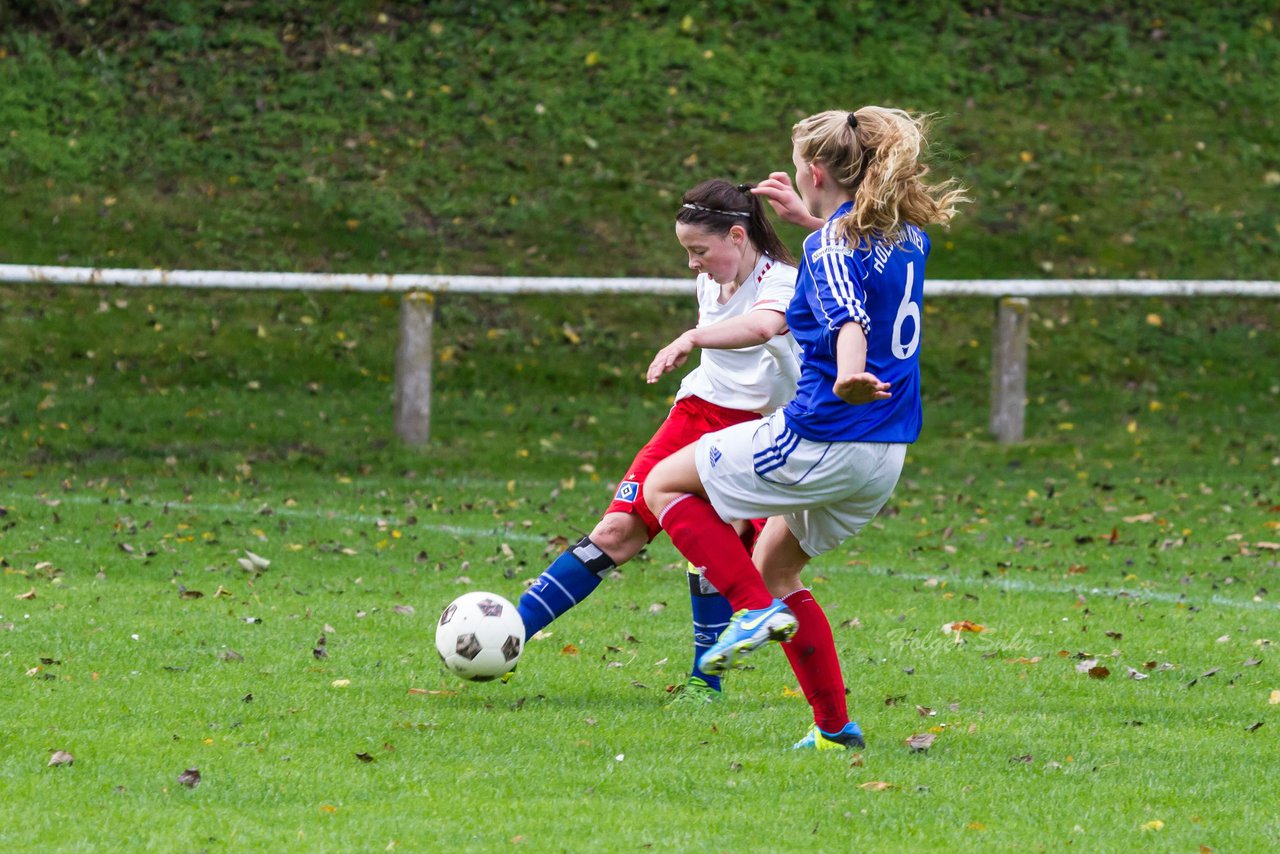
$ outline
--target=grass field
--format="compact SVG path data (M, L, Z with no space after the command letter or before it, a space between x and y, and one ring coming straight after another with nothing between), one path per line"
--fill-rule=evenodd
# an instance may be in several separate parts
M607 299L571 306L550 298L444 299L439 307L434 443L418 451L392 439L390 385L396 302L376 297L12 288L0 290L0 567L0 844L8 850L152 846L164 850L489 850L526 845L532 850L971 850L1045 848L1267 851L1280 844L1275 774L1280 607L1273 593L1279 523L1275 305L1248 301L1038 301L1035 306L1027 443L1006 449L985 437L990 303L936 299L928 313L926 430L890 507L858 541L816 562L808 579L831 617L867 748L860 756L796 755L787 749L807 728L808 709L777 650L755 656L711 715L664 711L667 687L681 682L691 654L682 561L662 540L529 647L512 684L464 684L441 671L430 640L435 615L458 592L481 588L514 597L557 551L556 539L589 528L631 452L659 420L675 386L643 387L640 367L685 320L681 300L636 299L625 319ZM911 752L903 740L921 732L938 736L927 752ZM960 619L988 627L958 636L939 627ZM261 573L239 566L247 550L272 561ZM74 765L49 766L55 750L72 754ZM178 780L191 767L201 776L194 789Z

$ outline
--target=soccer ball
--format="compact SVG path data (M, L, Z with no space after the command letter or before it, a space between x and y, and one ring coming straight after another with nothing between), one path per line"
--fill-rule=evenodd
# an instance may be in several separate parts
M500 676L514 668L521 654L525 638L525 629L516 607L503 597L488 592L469 592L458 597L445 608L438 621L435 634L436 647L446 667L457 676L474 681L488 681Z

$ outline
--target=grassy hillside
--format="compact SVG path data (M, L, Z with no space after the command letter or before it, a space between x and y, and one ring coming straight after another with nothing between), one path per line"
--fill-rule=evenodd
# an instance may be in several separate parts
M936 171L961 176L977 199L950 234L938 236L931 274L945 277L1072 276L1280 278L1280 88L1280 17L1272 3L1192 4L1081 2L742 4L723 2L465 3L20 0L0 6L0 254L4 261L129 266L677 276L683 267L669 228L674 200L685 187L708 176L755 179L788 164L788 128L799 117L822 109L882 102L936 114Z

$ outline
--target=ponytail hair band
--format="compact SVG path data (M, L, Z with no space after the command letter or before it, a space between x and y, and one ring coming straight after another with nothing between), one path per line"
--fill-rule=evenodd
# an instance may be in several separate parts
M707 207L691 203L683 203L682 208L703 212L726 216L750 218L751 212L721 210Z
M847 121L849 126L852 130L856 131L858 126L858 121L856 116L854 112L849 112L847 115Z

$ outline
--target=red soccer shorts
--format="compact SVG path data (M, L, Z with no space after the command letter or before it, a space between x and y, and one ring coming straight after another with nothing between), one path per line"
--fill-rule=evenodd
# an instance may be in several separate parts
M691 395L677 401L665 420L649 441L638 453L632 463L625 478L619 483L615 495L606 512L636 513L646 524L651 542L662 528L643 500L643 483L648 474L659 461L695 441L703 435L740 423L762 417L759 413L722 407Z

